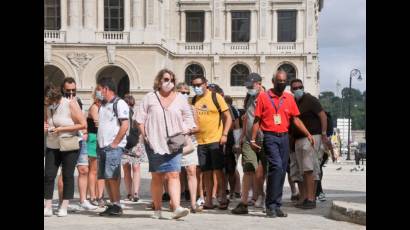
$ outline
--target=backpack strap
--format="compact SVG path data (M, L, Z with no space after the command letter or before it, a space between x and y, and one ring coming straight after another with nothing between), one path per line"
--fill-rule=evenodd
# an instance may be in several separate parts
M192 99L191 104L194 105L195 105L197 99L197 95L195 95Z
M113 104L113 108L114 116L118 118L117 119L120 125L121 125L121 121L118 117L118 107L117 109L118 101L121 99L118 97L117 96L114 100Z
M219 115L219 122L218 127L219 129L222 119L222 112L216 96L216 92L212 92L212 100L218 111Z

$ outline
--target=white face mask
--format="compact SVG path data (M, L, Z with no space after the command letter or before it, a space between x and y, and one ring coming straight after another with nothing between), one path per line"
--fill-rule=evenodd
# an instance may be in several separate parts
M189 99L189 95L187 94L182 94L182 95L187 101Z
M174 83L170 82L164 82L161 87L162 90L166 92L170 92L174 87Z

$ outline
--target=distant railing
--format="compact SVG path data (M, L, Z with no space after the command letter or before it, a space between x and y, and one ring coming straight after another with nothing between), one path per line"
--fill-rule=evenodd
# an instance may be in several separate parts
M44 41L49 42L65 42L65 31L53 30L44 30Z

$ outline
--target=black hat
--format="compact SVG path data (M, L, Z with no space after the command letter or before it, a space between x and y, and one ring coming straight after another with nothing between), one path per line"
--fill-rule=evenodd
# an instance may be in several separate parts
M252 87L254 82L261 82L262 80L261 76L257 73L250 73L246 78L245 82L245 86L248 87Z

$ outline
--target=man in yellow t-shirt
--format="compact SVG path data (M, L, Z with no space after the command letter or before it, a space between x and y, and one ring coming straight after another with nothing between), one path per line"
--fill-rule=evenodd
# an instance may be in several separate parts
M213 209L214 207L212 202L213 172L215 172L219 189L222 193L222 200L220 204L219 209L227 210L229 202L226 198L226 193L224 185L225 179L222 170L224 167L224 158L222 146L226 143L229 130L232 124L232 121L228 106L222 96L216 93L216 94L207 89L207 80L202 76L197 76L192 79L192 85L196 95L193 103L198 115L199 131L196 135L196 137L198 144L198 156L200 169L203 174L203 180L205 187L206 195L205 200L204 209Z

